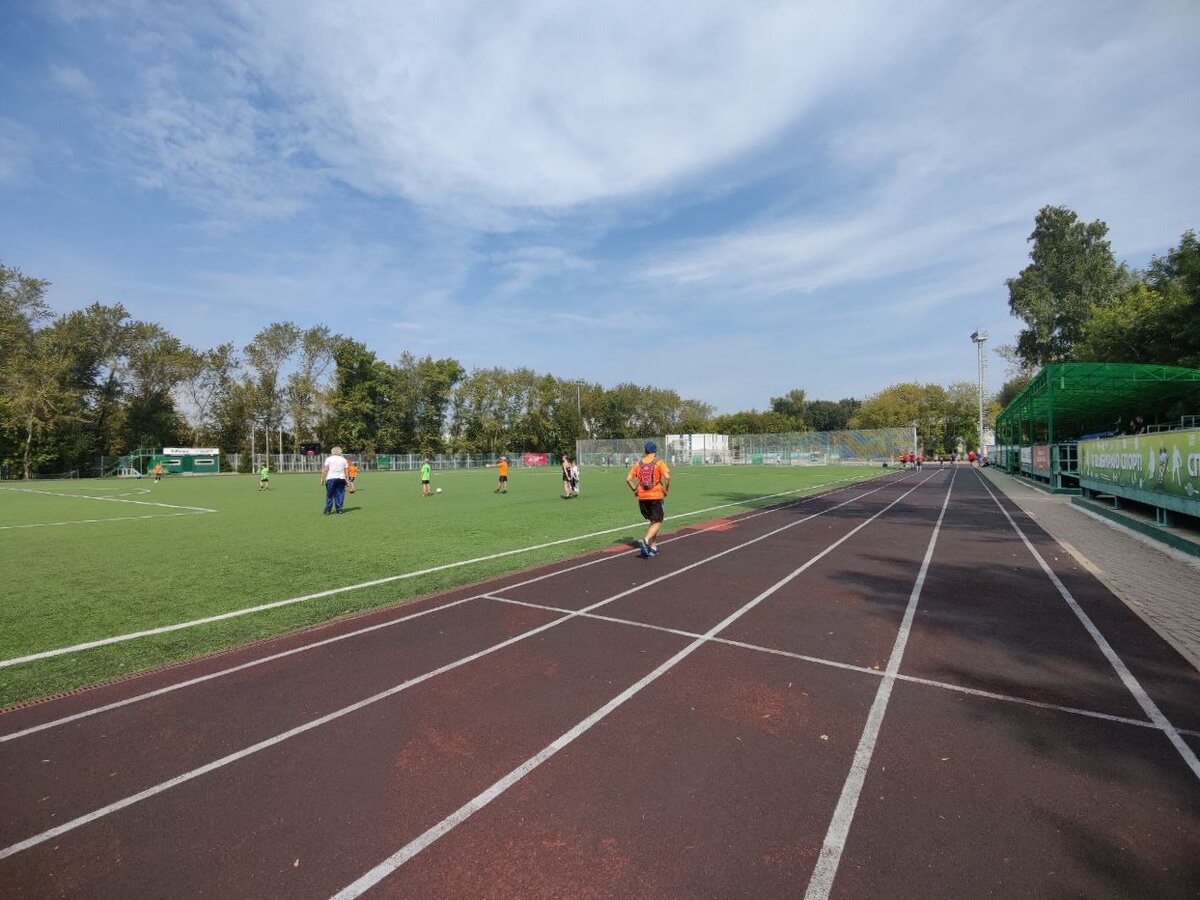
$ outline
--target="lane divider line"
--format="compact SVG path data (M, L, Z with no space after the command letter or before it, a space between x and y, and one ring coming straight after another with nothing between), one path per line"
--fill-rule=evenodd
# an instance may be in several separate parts
M417 676L349 705L299 725L218 759L51 828L0 850L0 860L7 858L162 793L266 749L358 711L438 676L542 633L572 619L569 614ZM793 522L698 561L596 602L583 611L591 611L636 592L665 581L837 509L884 489L894 482L888 481L879 487ZM925 482L920 482L803 566L795 574L810 565L905 498Z
M938 518L933 530L884 674L877 691L829 826L805 895L806 900L826 900L830 893L850 829L891 695L907 644L916 610L950 500L957 470L951 476Z
M383 880L415 856L493 801L564 748L568 746L615 710L673 668L714 637L910 495L922 485L922 481L832 543L773 585L765 590L665 661L489 787L334 895L333 900L352 900Z
M290 598L242 608L184 622L147 629L0 660L0 668L8 667L158 635L201 626L300 603L405 580L515 555L548 548L639 527L641 523L634 523L520 548L511 549L488 555L453 562ZM765 495L745 501L723 504L668 517L668 521L686 518L733 506L791 495L808 488ZM90 498L118 502L139 503L144 501L117 501L113 498ZM849 483L862 483L864 479L845 479ZM42 491L28 491L34 493L50 493Z
M1136 719L1098 711L1045 702L941 681L897 673L897 680L987 699L1028 706L1049 711L1059 712L1121 724L1157 730L1158 726L1149 720ZM715 636L708 642L787 658L876 677L885 677L883 670ZM611 616L589 613L572 612L574 616L620 625L657 631L694 639L703 636L698 633ZM567 612L563 608L509 598L490 593L479 598L553 612ZM1200 736L1200 731L1180 730L1181 734Z
M56 727L216 679L233 673L402 623L417 616L453 607L467 600L480 599L480 594L462 600L445 603L417 614L410 614L273 654L157 689L0 736L0 744ZM608 561L613 557L603 556L504 586L506 590L523 587ZM828 497L846 490L844 486L821 494L809 495L785 506L749 513L739 518L742 522L785 509L793 508L810 500ZM706 527L697 530L664 538L660 543L671 543L715 530ZM899 483L905 479L892 479L889 484Z
M1168 719L1080 605L1076 599L1051 568L982 477L977 473L980 482L1035 560L1113 668L1124 685L1152 722L1161 729L1196 778L1200 780L1200 760L1192 749L1183 739L1178 730Z

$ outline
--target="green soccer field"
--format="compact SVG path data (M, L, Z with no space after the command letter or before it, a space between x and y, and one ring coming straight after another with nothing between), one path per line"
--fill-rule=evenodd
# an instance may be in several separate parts
M5 575L0 590L0 657L2 661L336 589L337 593L210 623L0 668L0 707L170 663L359 611L390 604L619 543L629 544L645 531L621 470L583 470L580 499L562 501L559 470L512 469L508 495L493 494L494 470L435 471L432 483L445 492L423 500L416 473L364 473L342 516L321 516L324 492L317 475L274 475L269 492L258 492L256 476L168 477L156 486L150 479L16 483L0 485L0 551ZM881 474L878 469L851 467L713 467L675 469L665 531ZM383 585L357 587L363 582L404 575Z

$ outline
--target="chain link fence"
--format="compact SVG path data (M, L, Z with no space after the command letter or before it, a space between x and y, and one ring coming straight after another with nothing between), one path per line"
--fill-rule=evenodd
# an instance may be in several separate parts
M580 465L630 465L643 455L645 442L652 439L657 445L661 456L671 465L864 465L895 461L902 453L915 452L916 429L909 427L775 434L737 435L700 434L628 439L576 441L576 453Z
M257 454L227 454L229 465L235 471L258 471L266 461L273 472L280 473L305 472L320 473L328 454ZM420 469L425 457L421 454L360 454L347 452L342 455L358 465L360 471L415 471ZM429 456L430 466L436 470L469 469L494 465L500 460L500 455L436 454ZM558 466L560 461L556 455L543 453L515 453L507 457L512 468Z

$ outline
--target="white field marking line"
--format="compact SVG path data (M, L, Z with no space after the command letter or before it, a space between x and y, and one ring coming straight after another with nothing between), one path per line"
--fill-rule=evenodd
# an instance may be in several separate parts
M572 615L564 615L559 618L377 693L348 706L339 709L156 785L83 815L0 850L0 860L28 849L244 758L362 709L440 675L548 630L572 619ZM583 610L590 611L734 552L801 523L834 510L883 489L886 484L880 487L730 548L599 601ZM806 563L786 580L791 579L916 490L918 484Z
M1195 753L1182 738L1179 732L1155 703L1070 592L1050 567L981 476L978 477L982 485L1036 561L1114 669L1123 683L1152 722L1163 731L1196 778L1200 780L1200 762Z
M51 496L64 497L72 499L85 499L109 502L131 504L183 510L189 510L201 513L214 513L218 511L208 508L188 506L149 501L132 500L119 497L111 497L59 492L33 489L17 488L6 488L5 490L20 493L38 494Z
M638 527L641 523L635 523L521 548L508 550L489 555L454 562L300 596L230 611L175 624L157 627L1 660L0 668L4 668L96 648L195 627L349 592L409 579L514 555L538 550ZM750 502L793 494L802 489L766 495L741 502L724 504L667 517L671 520L693 516ZM856 479L859 483L876 479Z
M481 599L484 595L474 595L380 623L283 651L147 692L4 735L0 735L0 743L16 739L169 693L287 657L393 626L435 612L452 608L467 601ZM522 587L619 557L605 556L508 585L506 589ZM698 531L663 539L662 544L701 534L719 527L715 525ZM565 611L555 608L546 608L561 615Z
M426 614L450 608L468 600L479 599L482 594L433 607L416 614L408 615L294 648L118 701L34 726L5 735L0 735L0 743L15 739L139 702L222 677L232 673L389 627ZM621 556L604 556L507 585L506 590L526 586L614 559ZM736 521L741 522L787 508L791 508L809 500L832 495L841 491L844 487L818 495L810 495L784 507L747 514ZM702 534L720 527L720 523L688 533L665 538L660 543L669 543ZM551 608L557 612L564 611Z
M940 681L897 673L894 678L902 681L990 699L1113 722L1157 730L1158 726L1151 722L1085 709L1050 703L968 687ZM884 677L885 673L877 669L725 638L713 637L710 642L877 677ZM616 617L590 613L572 612L577 617L668 633L693 639L703 637L698 633ZM490 593L479 598L509 604L523 606L550 612L567 612L561 608L509 598ZM1181 733L1200 735L1200 731L1194 732L1180 728Z
M137 516L124 516L105 519L96 519L78 520L44 523L36 523L16 525L6 525L0 526L0 530L26 529L35 528L65 526L81 524L100 524L114 522L135 521L173 517L204 515L204 512L179 512L175 513L168 513L148 514Z
M708 642L719 633L910 495L922 485L923 480L816 554L786 576L759 594L581 721L478 795L334 895L333 900L350 900L356 898L392 873L406 862L483 808L564 748L572 743L608 715Z
M836 806L805 895L806 900L827 900L831 890L854 816L894 684L903 658L915 613L949 503L957 470L952 474L940 512L932 533L884 674L878 688L848 774Z

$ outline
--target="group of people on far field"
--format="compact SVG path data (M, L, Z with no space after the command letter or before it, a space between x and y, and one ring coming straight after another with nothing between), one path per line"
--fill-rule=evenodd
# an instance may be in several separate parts
M639 554L643 559L658 556L657 537L665 519L664 502L669 491L670 471L667 465L657 454L657 444L648 440L644 446L644 455L630 466L625 482L637 500L640 513L648 523L647 532L637 543ZM342 514L346 492L353 493L357 465L342 455L342 448L335 446L324 462L321 474L321 482L325 489L324 515ZM562 461L563 499L579 497L580 479L577 461L565 455ZM429 458L424 457L420 471L422 497L430 497L434 492L431 487L432 468ZM497 464L498 480L494 493L506 494L508 489L508 457L501 456ZM264 465L260 474L260 490L269 489L269 467ZM913 462L919 467L923 460L922 454L913 454Z
M973 451L963 453L939 454L934 458L940 467L944 467L947 462L955 464L961 461L966 461L973 465L978 464L985 467L988 463L986 457ZM926 460L924 454L920 452L912 453L905 452L900 454L899 459L902 468L907 469L912 468L918 470L922 470Z

